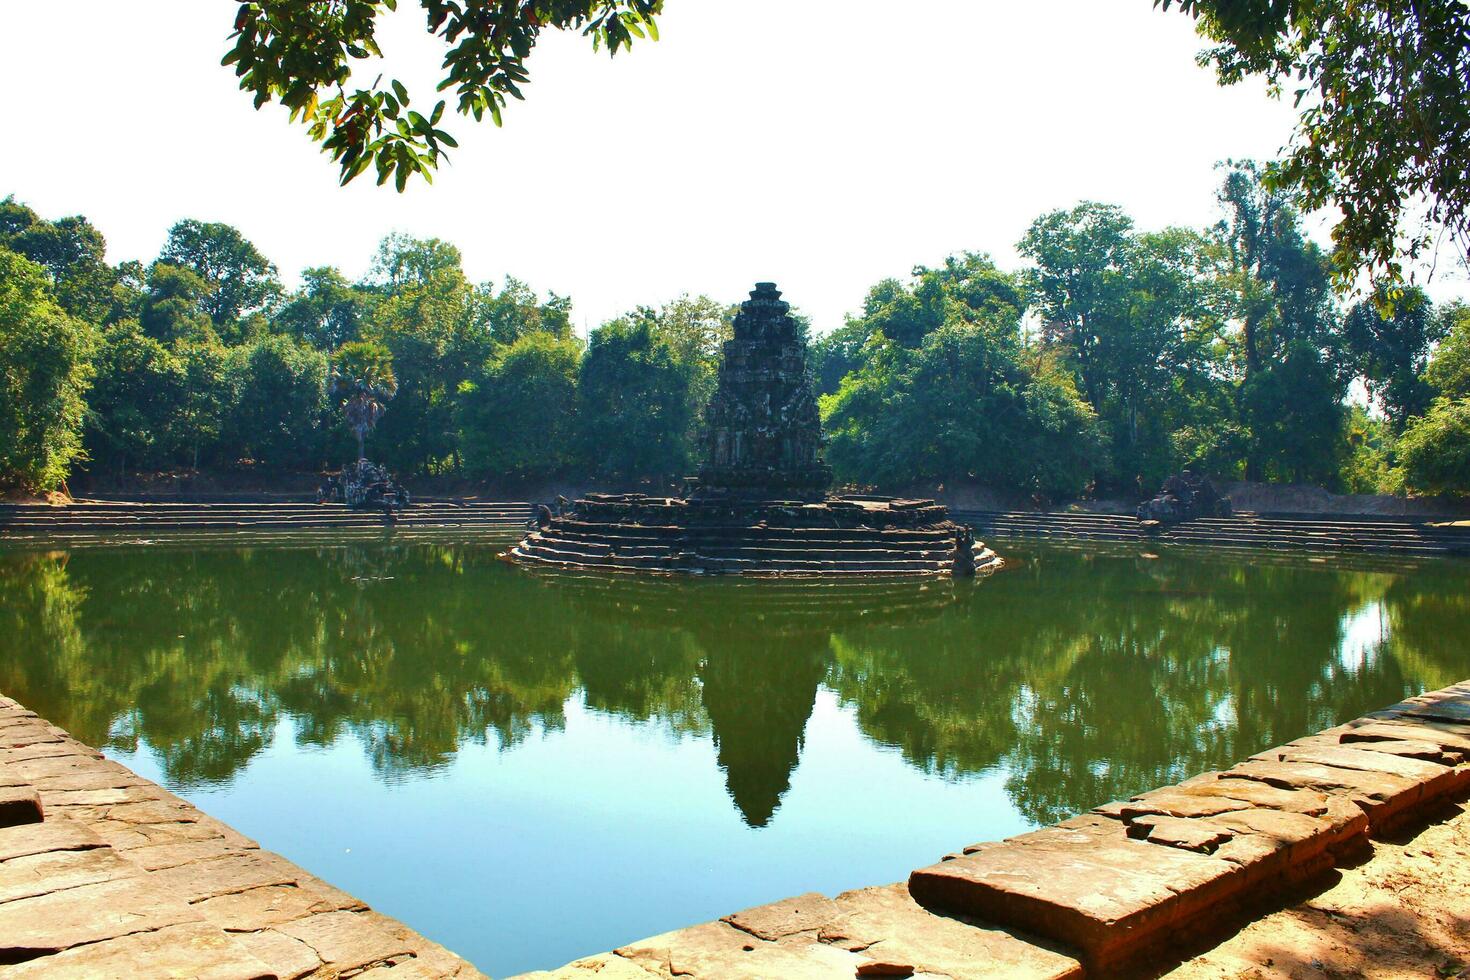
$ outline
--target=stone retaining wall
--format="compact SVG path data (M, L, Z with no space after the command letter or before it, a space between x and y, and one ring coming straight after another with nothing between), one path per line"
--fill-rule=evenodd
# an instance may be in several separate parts
M207 977L217 980L250 980L254 978L349 977L373 980L482 976L466 961L255 843L179 798L83 745L10 699L0 696L0 978Z
M644 980L650 978L941 976L953 978L1069 978L1125 975L1169 959L1185 937L1236 921L1290 887L1371 850L1370 839L1421 815L1439 798L1470 790L1470 686L1469 680L1255 756L1228 770L1207 774L1008 840L975 844L913 873L907 882L828 897L804 895L621 947L530 978Z

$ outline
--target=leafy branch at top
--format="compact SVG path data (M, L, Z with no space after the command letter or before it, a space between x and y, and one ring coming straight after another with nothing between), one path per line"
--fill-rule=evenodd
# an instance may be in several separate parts
M401 193L414 173L432 183L432 172L458 142L441 124L448 102L440 100L425 114L411 108L410 93L400 81L377 78L371 85L347 91L355 66L383 55L375 37L379 14L397 10L398 0L256 0L240 5L223 65L233 66L243 90L253 93L256 109L273 101L284 105L339 166L343 185L373 166L380 186L391 178ZM522 88L529 80L525 64L543 29L577 30L592 40L594 50L606 49L610 55L631 47L635 38L658 39L656 20L664 0L418 0L427 15L426 30L448 46L437 92L452 91L458 113L480 121L487 113L498 126L508 97L524 99Z
M1201 66L1214 66L1221 84L1234 84L1248 75L1263 76L1276 96L1290 95L1301 115L1287 155L1268 177L1275 185L1292 191L1307 211L1335 204L1343 216L1332 232L1334 276L1339 286L1351 287L1362 270L1397 293L1404 280L1403 260L1435 255L1445 235L1464 259L1470 255L1470 37L1470 4L1459 0L1154 0L1155 7L1175 7L1196 18L1199 33L1215 45L1199 55Z

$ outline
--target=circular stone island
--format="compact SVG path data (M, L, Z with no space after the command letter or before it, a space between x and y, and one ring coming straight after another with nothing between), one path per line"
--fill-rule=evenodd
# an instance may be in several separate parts
M774 283L758 283L734 320L732 338L724 343L716 391L705 412L700 440L704 462L684 497L657 497L640 494L588 494L554 516L549 507L539 507L536 529L503 557L514 561L567 568L673 573L765 575L949 575L964 577L1000 568L1000 558L975 540L969 527L950 520L946 509L933 501L828 494L833 472L821 458L822 432L806 364L806 343Z
M638 572L769 576L832 575L927 576L984 574L1001 568L1001 558L974 538L969 528L948 519L947 509L933 501L838 495L818 501L750 501L646 496L641 494L589 494L527 535L505 556L517 562L563 568Z

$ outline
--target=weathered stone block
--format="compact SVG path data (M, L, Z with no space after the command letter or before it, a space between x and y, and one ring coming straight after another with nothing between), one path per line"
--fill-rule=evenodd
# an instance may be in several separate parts
M1043 829L912 873L908 887L921 904L935 910L954 911L1033 932L1080 949L1091 968L1107 970L1164 931L1181 926L1237 890L1238 865L1209 856L1129 839L1121 823L1097 816L1098 825Z
M121 859L109 848L84 849L36 853L0 862L0 904L95 883L139 875L140 869Z
M104 847L105 843L85 825L61 819L0 829L0 862L37 854L62 851L76 851Z
M42 822L44 816L44 810L39 795L35 789L27 785L0 787L0 828L17 826Z
M13 962L86 944L201 920L201 916L144 875L113 880L0 904L0 959Z
M301 941L314 950L326 966L338 972L346 972L401 957L406 958L413 954L412 944L400 939L378 922L374 913L338 911L311 916L275 927L277 931Z
M273 980L279 975L236 940L217 928L196 923L168 927L75 947L55 955L10 967L0 967L0 980L89 980L141 976L190 978L194 980Z

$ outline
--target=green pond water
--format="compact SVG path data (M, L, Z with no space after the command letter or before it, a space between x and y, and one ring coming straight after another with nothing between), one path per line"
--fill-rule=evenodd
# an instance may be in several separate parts
M786 895L889 883L965 844L1004 836L1203 771L1470 674L1470 562L1311 561L1307 557L993 541L1011 567L979 582L798 583L606 578L538 574L496 561L505 539L466 538L407 543L389 537L364 543L311 537L276 544L126 545L56 550L0 545L0 689L263 843L498 975L547 966Z

